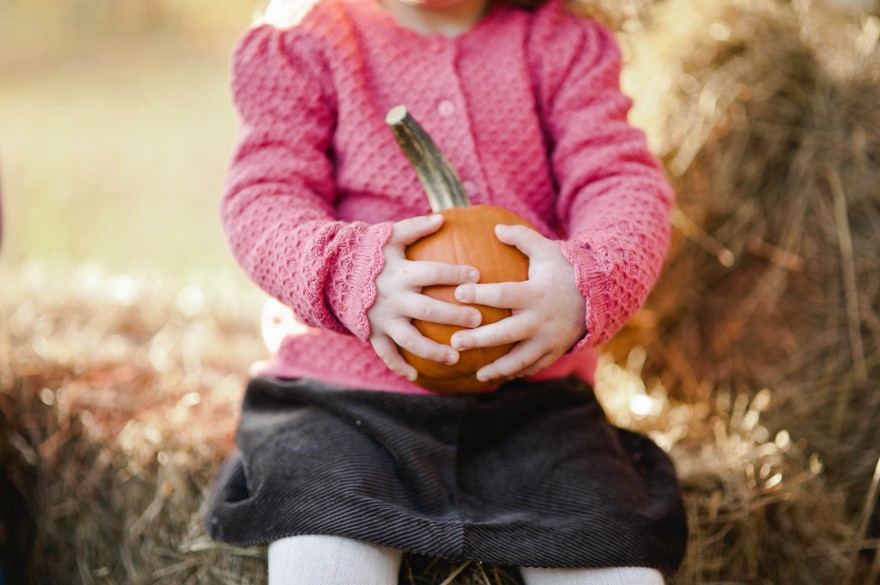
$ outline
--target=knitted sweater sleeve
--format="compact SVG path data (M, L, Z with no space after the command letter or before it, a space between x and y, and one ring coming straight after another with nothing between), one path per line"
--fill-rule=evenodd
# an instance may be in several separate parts
M262 24L248 31L237 45L232 62L232 95L240 120L239 137L229 165L221 213L223 225L231 250L247 274L268 293L287 305L308 325L353 334L365 341L370 334L366 312L375 299L375 278L383 266L382 247L390 235L390 223L373 224L339 221L334 210L335 191L330 151L335 121L335 103L331 84L322 81L329 77L307 36Z
M599 345L614 335L644 302L662 267L669 241L669 218L673 195L658 163L648 150L643 133L628 124L627 115L632 102L619 91L620 51L610 32L594 21L577 18L560 10L550 15L542 53L544 57L542 84L537 89L552 150L551 159L559 186L557 213L565 235L560 248L575 268L577 284L586 301L586 335L575 348Z

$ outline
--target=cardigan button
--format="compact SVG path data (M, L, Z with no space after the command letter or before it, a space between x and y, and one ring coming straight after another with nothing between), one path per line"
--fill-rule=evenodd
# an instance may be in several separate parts
M440 116L446 118L455 114L456 108L455 104L450 100L442 100L438 105L437 111Z

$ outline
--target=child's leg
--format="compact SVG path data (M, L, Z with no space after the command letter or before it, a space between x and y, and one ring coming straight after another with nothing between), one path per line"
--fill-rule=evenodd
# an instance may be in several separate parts
M540 569L523 567L520 572L526 585L663 585L664 581L661 573L653 569L632 567L589 569Z
M272 542L268 550L268 567L269 585L396 585L402 558L401 551L341 537L329 536L296 536Z

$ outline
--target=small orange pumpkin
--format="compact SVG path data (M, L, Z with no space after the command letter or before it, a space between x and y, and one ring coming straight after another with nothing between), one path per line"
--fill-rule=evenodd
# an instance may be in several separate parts
M494 232L494 227L499 224L532 226L516 214L496 206L480 205L471 207L453 208L440 211L445 220L440 230L408 246L406 252L407 259L435 261L472 266L480 271L480 283L523 281L528 278L529 259L514 247L500 242ZM506 354L511 349L512 343L499 346L461 351L459 361L451 366L420 358L401 348L402 355L420 373L416 383L439 392L476 392L490 385L479 381L475 375L479 369ZM424 336L443 344L450 344L451 336L462 327L414 320L414 324ZM455 285L439 285L423 288L424 294L443 301L461 305L454 297ZM482 314L482 325L493 323L510 316L511 310L475 304Z
M428 135L401 105L390 111L386 119L403 151L412 164L425 190L433 211L444 216L444 223L438 231L421 239L406 248L407 259L433 261L472 266L480 270L480 283L524 281L528 279L529 259L518 250L500 241L493 230L497 224L533 226L516 214L497 206L485 205L471 206L456 174ZM512 343L499 346L461 351L459 362L451 366L420 358L400 347L402 355L418 371L417 384L440 393L472 393L484 390L492 384L481 382L474 376L479 369L506 354L511 349ZM450 344L451 336L462 327L413 320L414 324L424 336L443 344ZM475 304L482 314L481 326L493 323L511 315L510 310ZM423 293L436 299L461 305L454 297L455 286L437 286L423 288Z

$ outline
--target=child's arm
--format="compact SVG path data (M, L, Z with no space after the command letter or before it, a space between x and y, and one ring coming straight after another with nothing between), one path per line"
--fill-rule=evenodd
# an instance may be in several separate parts
M556 243L528 230L518 228L502 229L498 234L502 241L515 245L539 265L526 283L507 283L499 285L465 285L458 287L459 299L514 309L514 315L497 324L455 333L452 346L460 349L506 342L518 342L511 352L477 373L480 378L491 379L531 374L549 364L564 351L598 345L609 339L641 306L660 271L668 244L672 193L657 162L647 148L643 134L626 123L630 102L619 90L620 52L611 34L595 22L582 20L566 13L544 11L532 39L539 108L550 140L550 157L559 185L555 211L567 237ZM576 290L580 298L580 310L574 310Z
M263 25L249 30L235 49L232 65L232 91L240 122L239 138L229 166L221 217L232 252L247 274L263 289L289 307L308 325L356 335L366 341L370 331L366 311L375 298L375 279L383 264L382 248L393 231L390 222L375 224L340 221L334 209L335 189L332 160L328 157L336 118L334 89L326 79L321 57L311 38Z

